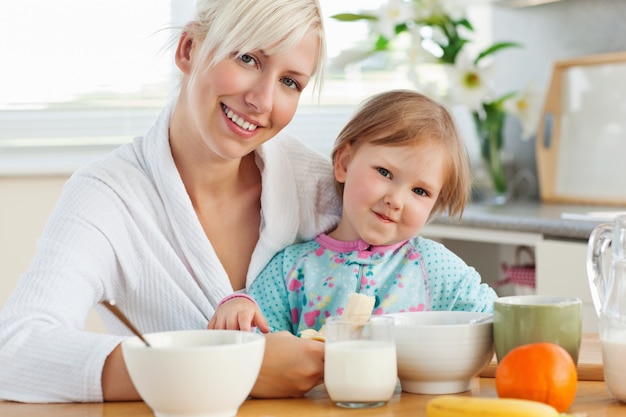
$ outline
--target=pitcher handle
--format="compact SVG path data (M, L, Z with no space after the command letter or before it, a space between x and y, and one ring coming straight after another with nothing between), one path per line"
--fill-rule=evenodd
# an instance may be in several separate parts
M593 302L598 317L600 316L602 307L606 297L606 291L609 286L607 282L610 276L606 263L605 257L612 242L614 225L611 223L604 223L597 226L591 233L588 241L586 266L587 268L588 281Z

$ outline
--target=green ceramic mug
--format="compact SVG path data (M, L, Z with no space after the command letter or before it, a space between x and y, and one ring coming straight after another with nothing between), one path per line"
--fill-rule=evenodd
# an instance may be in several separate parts
M582 301L576 297L532 295L501 297L494 301L493 331L496 355L498 362L512 349L521 345L537 342L551 342L559 345L569 352L576 364L578 360L582 331Z

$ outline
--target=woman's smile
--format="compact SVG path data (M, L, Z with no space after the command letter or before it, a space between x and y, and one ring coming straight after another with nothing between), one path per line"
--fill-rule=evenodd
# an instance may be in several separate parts
M225 105L221 104L223 110L228 119L229 119L238 126L245 130L249 131L253 131L258 128L258 123L256 123L246 120L242 117L238 115L232 110Z

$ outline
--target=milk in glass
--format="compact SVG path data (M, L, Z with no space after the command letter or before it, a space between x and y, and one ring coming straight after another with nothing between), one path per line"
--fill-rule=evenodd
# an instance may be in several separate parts
M327 347L325 355L325 375L326 387L332 400L336 402L385 402L391 397L396 387L397 377L396 348L393 343L381 341L363 341L357 340L332 343Z
M610 393L616 398L626 401L626 341L622 342L604 340L601 342L604 370L604 376L605 382Z
M384 316L366 316L330 317L326 320L325 365L324 383L331 399L339 407L354 408L362 408L383 406L393 395L397 382L397 365L393 318Z

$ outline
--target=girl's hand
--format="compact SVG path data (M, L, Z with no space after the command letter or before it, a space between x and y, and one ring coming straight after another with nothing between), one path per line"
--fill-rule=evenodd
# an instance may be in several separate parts
M208 329L224 329L250 331L256 326L262 333L268 333L270 329L267 321L256 304L251 299L241 297L232 298L222 303L218 308L208 324Z

